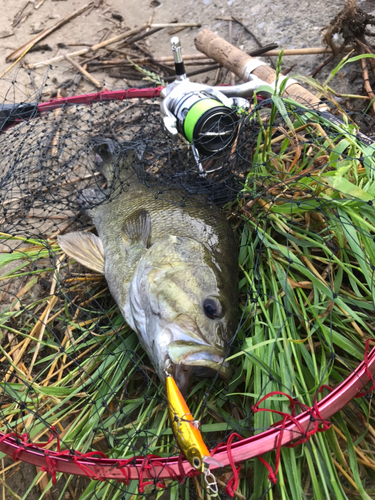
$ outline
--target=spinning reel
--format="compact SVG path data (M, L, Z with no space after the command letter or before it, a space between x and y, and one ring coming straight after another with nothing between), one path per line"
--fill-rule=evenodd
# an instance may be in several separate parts
M259 87L266 84L266 82L251 74L251 80L243 84L234 86L212 86L191 82L186 75L181 53L181 45L178 37L172 37L171 42L175 65L176 80L163 89L161 93L163 99L161 106L162 123L165 130L173 139L177 139L179 134L191 144L198 164L199 162L199 155L208 156L221 151L232 145L237 135L239 116L249 110L250 104L248 100ZM259 92L263 97L270 97L268 92Z

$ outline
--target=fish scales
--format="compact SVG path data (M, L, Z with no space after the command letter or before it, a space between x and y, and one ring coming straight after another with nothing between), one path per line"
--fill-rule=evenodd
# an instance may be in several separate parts
M153 190L137 182L132 182L128 189L110 203L106 203L90 211L90 215L105 248L105 255L110 255L114 262L118 261L126 265L126 255L124 251L125 244L122 237L121 227L124 220L141 209L147 210L151 219L151 230L149 242L150 246L172 234L196 239L210 249L215 263L219 269L225 265L237 276L237 250L235 241L228 232L230 228L221 211L215 206L208 206L204 199L197 197L192 197L188 206L180 207L183 192L177 190L168 192L168 201L154 194ZM131 270L126 269L120 278L128 280L131 278ZM117 273L113 277L117 282ZM116 294L115 289L112 294Z

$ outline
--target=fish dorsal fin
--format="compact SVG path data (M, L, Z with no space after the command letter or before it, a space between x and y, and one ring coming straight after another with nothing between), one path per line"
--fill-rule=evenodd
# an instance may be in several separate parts
M63 251L78 262L92 270L104 274L104 253L102 243L99 237L91 233L85 232L73 232L65 235L59 236L57 238L59 244Z
M151 221L149 213L144 209L140 209L129 216L126 220L123 226L122 231L122 235L125 242L128 246L136 244L141 244L142 246L147 247L148 242L151 230Z
M107 181L108 186L112 189L121 187L123 182L126 182L134 173L131 168L135 155L135 151L132 149L127 150L124 154L120 156L111 151L110 147L106 151L102 149L99 154L104 163L100 167L101 174L103 174Z

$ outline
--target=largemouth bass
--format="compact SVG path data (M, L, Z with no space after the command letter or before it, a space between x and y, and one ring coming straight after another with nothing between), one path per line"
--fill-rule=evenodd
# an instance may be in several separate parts
M111 202L101 204L88 211L96 228L98 236L87 232L76 232L58 237L58 242L63 251L83 265L105 275L110 291L129 326L137 333L140 343L148 355L160 379L165 382L166 372L171 373L182 393L186 395L192 375L211 376L218 372L221 377L229 379L231 374L229 365L224 361L227 342L235 333L238 319L237 249L232 229L220 210L216 206L209 207L203 198L191 196L188 206L181 207L181 201L186 193L177 189L168 192L168 202L159 196L156 189L148 188L137 180L121 182L121 175L114 181L113 160L104 165L103 172L111 189L116 195ZM88 200L96 197L96 192L84 194ZM122 174L127 168L126 161L122 166Z

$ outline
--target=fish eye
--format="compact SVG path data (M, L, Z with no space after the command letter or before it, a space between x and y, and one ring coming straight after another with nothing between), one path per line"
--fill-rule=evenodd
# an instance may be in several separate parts
M201 462L199 458L198 457L194 457L193 462L193 466L198 469L199 467L200 469L201 463Z
M205 299L203 305L203 309L205 314L208 318L213 319L222 317L222 307L219 300L215 298L210 297Z

